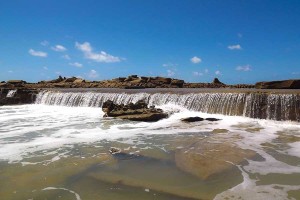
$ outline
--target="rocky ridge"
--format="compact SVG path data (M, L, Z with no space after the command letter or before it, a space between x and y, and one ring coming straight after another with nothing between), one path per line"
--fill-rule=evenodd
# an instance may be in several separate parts
M18 88L120 88L131 89L154 88L253 88L254 85L241 84L235 85L227 85L223 83L216 78L210 83L187 83L183 80L165 77L150 77L131 75L127 77L120 77L109 80L97 81L91 81L85 80L81 78L73 77L68 78L60 76L56 79L47 81L41 81L37 83L28 83L22 80L12 80L5 82L0 82L0 88L11 88L9 89Z

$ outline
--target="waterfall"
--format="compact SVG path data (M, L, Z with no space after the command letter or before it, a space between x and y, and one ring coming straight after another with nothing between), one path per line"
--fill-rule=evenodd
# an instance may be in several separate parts
M171 94L172 93L134 93L130 94L126 93L110 93L88 92L64 92L44 91L37 94L36 104L56 105L67 106L96 107L101 107L104 102L108 100L112 100L116 103L121 104L135 103L139 100L145 100L150 105L162 105L170 103L184 107L190 110L208 113L217 113L227 115L245 116L246 117L277 120L283 120L300 121L300 94L275 94L252 92L254 93L209 93L211 92L203 93Z
M17 91L18 90L9 90L6 96L7 97L12 98L10 97L14 97Z

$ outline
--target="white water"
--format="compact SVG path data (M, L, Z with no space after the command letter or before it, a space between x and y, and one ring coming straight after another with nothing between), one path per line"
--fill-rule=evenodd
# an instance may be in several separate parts
M11 163L22 163L23 165L43 163L44 164L55 162L63 157L71 156L70 154L74 145L93 144L103 140L114 141L123 138L122 142L126 142L130 143L139 135L150 136L156 134L202 133L211 131L215 129L226 129L230 132L220 134L220 138L230 141L241 148L253 150L259 154L263 159L259 161L248 160L248 164L239 168L245 180L238 185L218 195L215 199L223 199L226 197L234 199L241 197L244 199L288 199L288 191L293 190L300 190L300 185L284 185L280 184L258 185L255 183L259 180L248 175L249 174L257 174L261 175L276 174L280 174L284 175L300 173L300 164L296 165L289 164L279 160L274 157L266 151L262 144L267 143L277 145L276 140L282 131L288 135L291 131L295 137L300 137L300 124L296 122L282 122L267 120L261 120L235 116L226 116L218 114L208 114L189 110L185 107L172 104L167 104L158 106L168 112L173 113L169 118L154 123L136 122L132 122L102 118L103 114L101 108L89 107L74 107L41 105L8 106L0 107L0 161L7 161ZM300 160L300 142L280 142L287 146L284 151L276 150L286 156L290 155ZM222 119L221 121L213 122L204 121L200 123L188 124L182 123L179 119L190 116L213 117ZM112 95L113 100L124 102L133 102L139 100L140 96L131 95L131 96ZM47 160L37 162L28 160L39 156L47 156ZM254 133L247 130L248 127L261 129ZM188 102L187 98L183 102Z
M160 93L148 94L150 93L135 93L131 94L123 93L106 93L84 92L60 92L46 91L38 94L36 104L57 105L76 107L101 107L104 102L108 100L111 100L119 104L123 104L134 103L139 100L144 100L151 105L164 105L170 103L184 107L190 110L208 113L217 113L225 115L250 117L255 118L278 120L287 121L285 120L300 121L300 95L294 94L283 94L249 93L196 93L182 94Z
M6 96L7 97L14 97L17 91L18 90L9 90Z

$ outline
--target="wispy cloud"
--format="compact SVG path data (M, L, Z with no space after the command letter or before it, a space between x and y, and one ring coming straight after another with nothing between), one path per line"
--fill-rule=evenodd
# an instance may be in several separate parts
M70 66L79 67L77 68L82 68L83 66L83 64L76 62L72 63L69 63Z
M222 75L220 71L218 70L214 72L216 73L214 74L218 75Z
M53 50L59 52L63 52L67 50L64 46L60 45L55 45L55 46L50 48Z
M97 72L97 71L92 69L92 71L91 69L88 73L88 77L91 78L97 78L99 76Z
M82 51L85 57L85 58L98 62L112 63L116 62L120 62L121 60L121 58L111 55L103 51L101 51L98 53L94 52L92 47L89 42L85 42L81 44L77 42L76 41L75 46L78 50Z
M238 71L251 71L251 66L249 65L245 65L243 66L237 66L236 69Z
M193 71L193 75L196 76L203 76L203 73L195 71L194 73Z
M190 61L195 64L199 63L203 60L202 59L196 56L195 56L191 58Z
M229 44L228 49L233 50L241 50L242 49L241 45L237 44L235 45L230 45Z
M44 66L43 68L44 70L48 70L48 67Z
M242 38L244 36L240 33L239 33L236 35L240 38Z
M205 69L204 72L207 73L210 71L207 69Z
M48 54L45 52L40 51L36 51L32 49L31 49L28 51L30 55L40 57L47 57Z
M67 60L70 60L71 59L69 55L65 54L67 55L64 55L61 57Z
M49 42L45 40L40 43L42 46L48 46L49 44Z
M13 73L13 71L11 70L9 70L8 73Z

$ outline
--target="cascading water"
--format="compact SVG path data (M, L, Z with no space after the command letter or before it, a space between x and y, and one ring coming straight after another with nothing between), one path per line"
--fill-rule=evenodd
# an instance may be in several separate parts
M9 90L6 96L7 97L14 97L17 91L18 90Z
M104 102L108 100L112 100L116 103L121 104L135 103L139 100L144 100L150 105L154 105L158 106L166 104L175 104L186 108L190 110L208 113L217 113L227 115L233 115L264 119L300 121L300 94L280 94L258 93L255 92L251 93L194 93L182 94L160 93L148 94L150 93L135 93L131 94L123 93L109 93L87 92L65 92L43 91L38 94L36 101L37 104L85 107L101 107Z

